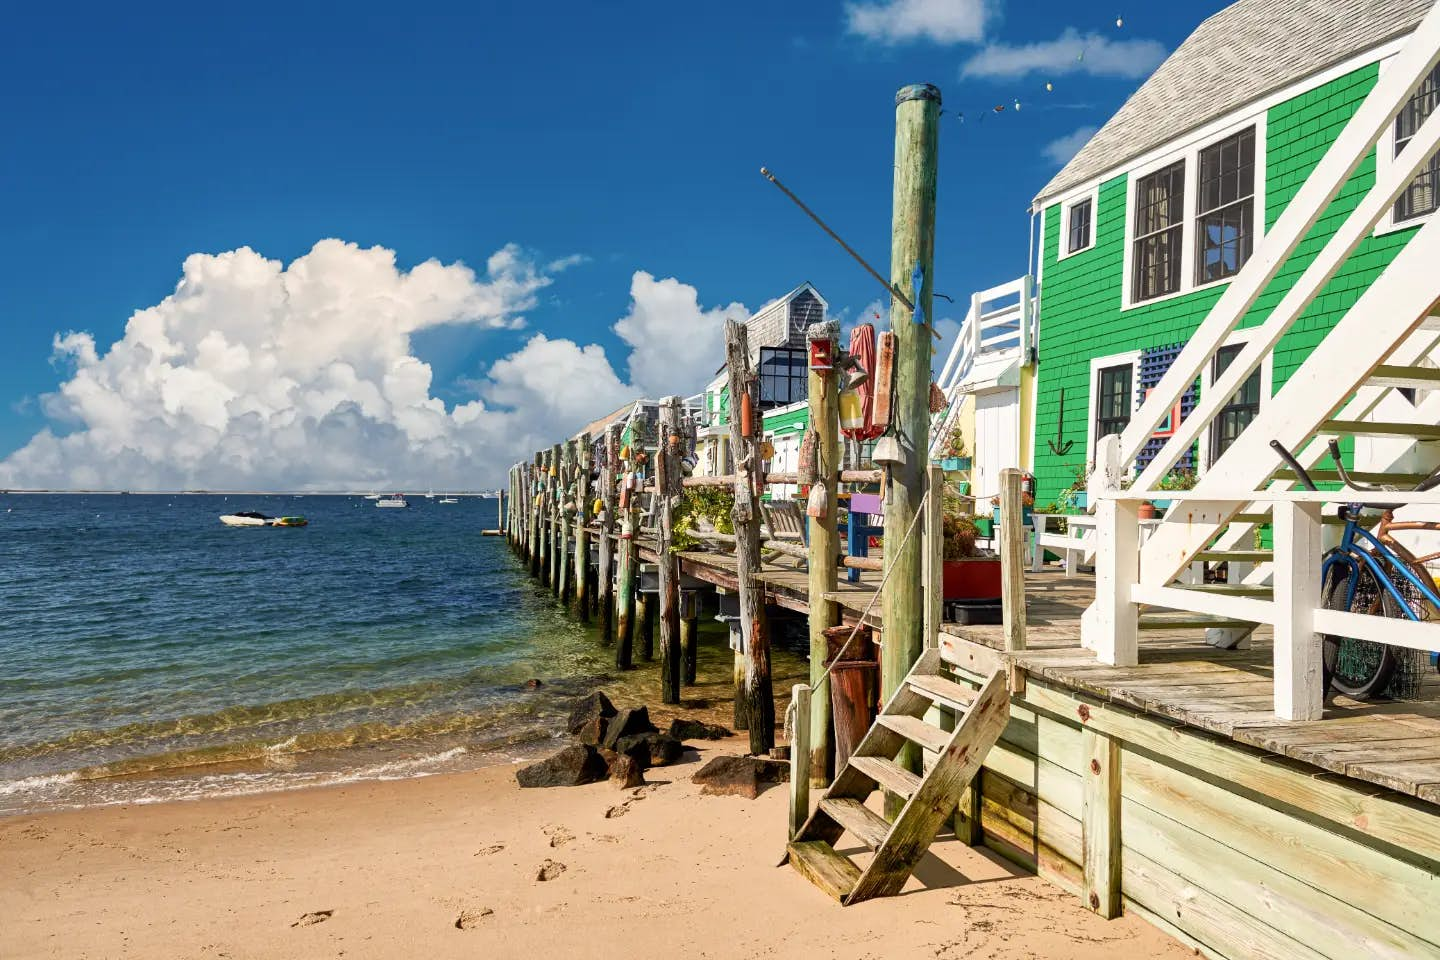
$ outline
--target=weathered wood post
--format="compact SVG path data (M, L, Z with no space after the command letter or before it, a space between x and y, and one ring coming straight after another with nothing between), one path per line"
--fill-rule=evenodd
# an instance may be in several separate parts
M590 543L587 522L590 506L590 475L592 467L592 450L590 434L584 433L575 441L577 450L576 482L575 557L574 563L575 571L574 583L576 612L581 622L588 623L590 616L589 574L590 568Z
M824 787L831 778L831 724L830 685L825 672L829 652L826 630L839 624L838 606L832 598L837 583L838 529L838 476L840 468L838 389L838 320L809 325L806 333L809 346L808 398L809 428L815 432L817 484L825 489L826 515L808 518L808 568L810 683L804 696L811 715L806 720L810 755L806 767L814 785ZM817 366L817 358L828 365Z
M761 522L760 497L764 489L763 463L758 450L762 433L758 383L749 366L748 337L745 325L730 319L726 324L727 365L731 403L730 432L736 476L733 515L736 547L739 611L745 659L744 698L750 737L750 754L766 755L774 745L774 714L767 615L761 585L755 578L761 567L760 544Z
M673 535L673 513L678 507L682 489L680 414L681 397L668 395L660 400L659 425L656 459L656 513L658 581L658 611L661 646L661 680L662 702L672 704L679 704L682 672L679 596L679 562L672 551Z
M635 594L636 600L636 612L635 617L638 634L638 654L641 660L648 662L653 661L656 618L658 603L652 600L650 594L642 591L637 587Z
M568 605L572 595L572 556L570 542L571 537L572 497L575 454L575 444L572 439L559 444L561 466L557 478L557 498L556 513L557 547L556 595L563 605Z
M525 485L525 496L524 507L525 511L524 548L524 554L528 565L533 567L535 547L535 521L534 517L535 507L535 469L533 464L527 462L523 467L523 481ZM532 568L532 577L534 572Z
M1001 551L1003 633L1007 652L1025 650L1027 628L1025 598L1024 530L1023 519L1023 472L1015 468L1006 468L1001 471L1000 547Z
M625 461L620 482L628 487L619 498L624 504L620 509L620 539L617 545L618 553L616 616L616 665L618 669L627 670L633 667L633 645L635 613L636 577L638 562L636 538L638 518L636 505L637 491L629 488L632 484L634 467L634 450L629 450L630 459Z
M940 625L943 619L944 499L945 480L943 471L939 466L931 465L927 469L927 487L929 495L926 505L924 540L925 628L925 645L927 649L939 647Z
M619 437L622 425L617 422L607 425L605 433L604 456L600 477L600 497L602 501L599 538L599 567L597 577L598 608L602 646L614 643L615 612L614 571L615 542L612 538L616 528Z
M923 545L921 536L908 536L924 497L929 440L929 396L932 343L933 269L940 90L929 83L903 86L896 95L896 131L894 160L891 285L923 314L921 318L898 296L892 297L890 318L895 337L892 427L903 459L889 468L888 492L884 505L884 567L887 583L882 597L881 700L886 701L893 694L920 655L924 642L924 612ZM896 760L910 770L919 770L920 752L910 744ZM898 813L900 797L887 793L887 812Z
M680 613L680 641L682 665L682 684L688 686L696 685L698 658L698 593L694 590L686 590L681 592Z
M553 539L551 532L551 504L552 500L551 451L545 449L539 456L540 482L537 486L539 547L538 556L538 575L542 585L549 586L550 582L551 558Z
M793 841L810 815L809 793L814 774L811 764L815 751L812 741L813 731L811 727L812 705L812 692L810 686L796 683L792 688L792 701L795 719L792 740L790 744L790 801L789 836Z

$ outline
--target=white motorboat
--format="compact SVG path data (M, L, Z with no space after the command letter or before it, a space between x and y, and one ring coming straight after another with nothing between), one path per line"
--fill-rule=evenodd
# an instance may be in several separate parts
M376 500L376 506L380 508L403 508L409 505L402 493L383 496Z
M261 527L270 525L274 518L258 512L248 511L219 516L223 525L239 527Z
M441 498L438 502L442 504L453 504L458 503L458 499L453 497L447 496Z

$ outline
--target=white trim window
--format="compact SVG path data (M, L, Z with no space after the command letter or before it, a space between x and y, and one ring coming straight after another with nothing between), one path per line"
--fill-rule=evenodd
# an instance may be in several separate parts
M1437 152L1396 201L1392 214L1394 224L1408 224L1434 213L1440 206L1436 195L1440 188L1440 152ZM1402 109L1395 121L1391 156L1398 157L1422 124L1440 105L1440 65L1437 65Z
M1089 399L1087 427L1090 440L1090 456L1092 460L1099 438L1114 433L1121 433L1128 424L1135 408L1136 385L1139 381L1140 350L1122 354L1093 358L1090 363Z
M1066 225L1064 257L1092 248L1094 242L1096 204L1094 194L1088 194L1064 208Z
M1250 127L1199 151L1198 163L1195 272L1196 286L1235 276L1251 255L1254 241L1255 127Z
M1137 303L1180 291L1181 284L1181 266L1183 254L1186 162L1182 159L1159 170L1137 179L1133 196L1133 230L1132 300Z
M1260 365L1241 385L1235 394L1226 401L1208 426L1200 446L1200 461L1202 471L1214 463L1259 414L1273 391L1273 357L1268 353ZM1254 330L1235 331L1212 357L1201 376L1201 392L1207 392L1254 336Z

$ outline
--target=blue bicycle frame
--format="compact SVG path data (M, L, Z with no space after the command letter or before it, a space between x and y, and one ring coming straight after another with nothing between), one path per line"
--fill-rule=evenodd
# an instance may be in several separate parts
M1396 585L1391 573L1375 558L1377 553L1386 560L1390 569L1404 578L1433 606L1440 608L1440 598L1431 586L1415 575L1406 562L1380 540L1359 524L1358 519L1362 504L1347 504L1344 513L1346 522L1340 546L1322 563L1322 584L1327 583L1331 568L1344 563L1350 570L1344 610L1350 610L1359 578L1360 561L1367 565L1378 582L1392 595L1407 617L1417 622L1420 618ZM1369 544L1370 550L1356 548L1356 540Z

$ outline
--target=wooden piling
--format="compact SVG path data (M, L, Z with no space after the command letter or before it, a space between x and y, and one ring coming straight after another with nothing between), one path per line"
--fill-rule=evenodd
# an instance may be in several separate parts
M574 603L576 614L582 623L588 623L590 619L590 541L587 524L591 503L590 476L593 464L591 438L587 432L576 439L576 481L574 534L575 538L574 567Z
M662 703L679 704L682 674L681 635L679 600L679 562L673 551L673 516L682 494L680 396L667 396L660 400L658 441L656 456L656 517L658 578L659 582L658 609L661 655L661 681Z
M682 685L691 686L696 684L698 660L698 594L694 589L681 592L680 615L680 640L682 667Z
M922 522L924 526L923 557L925 601L924 614L924 643L926 650L939 647L940 626L943 619L944 588L943 579L944 544L944 471L937 465L928 465L926 486L929 493Z
M638 633L637 644L639 658L647 663L653 661L655 652L655 631L658 608L658 602L652 598L652 594L640 591L638 586L635 593L636 601L635 621Z
M635 634L636 594L636 578L638 563L638 553L635 539L638 523L637 506L638 490L627 490L622 498L626 505L619 512L620 538L617 544L618 556L616 584L616 667L624 670L633 668L633 639ZM620 482L628 484L635 466L634 459L624 461ZM630 457L634 458L634 451L630 450Z
M810 814L809 791L815 777L811 764L815 751L812 741L813 731L811 727L812 707L812 692L810 686L803 684L796 684L791 687L794 718L793 736L790 745L790 786L789 837L794 840Z
M614 563L616 546L612 536L616 529L619 436L622 426L618 422L607 425L605 433L604 456L600 477L600 496L602 507L599 524L599 566L597 574L598 611L602 646L614 643L615 618Z
M830 598L836 590L837 573L836 558L839 553L838 524L838 477L840 465L838 394L838 370L833 366L838 357L839 322L827 321L806 328L811 357L808 376L808 407L810 428L816 435L816 467L819 486L825 488L826 512L823 517L809 517L807 554L809 610L810 685L805 690L805 704L809 711L807 722L810 756L805 766L813 784L823 787L829 783L832 771L830 685L825 672L830 650L825 631L839 623L838 605ZM817 353L830 359L831 368L815 367Z
M1025 650L1027 629L1024 579L1023 472L1014 468L1006 468L1001 471L1000 541L1002 586L1002 618L1006 651Z
M550 583L550 559L552 539L550 531L550 510L552 479L550 474L551 458L550 450L539 453L537 462L541 480L537 486L537 530L539 545L537 553L538 577L542 586L548 587Z
M761 568L760 544L761 524L760 496L764 489L763 465L759 449L762 432L758 378L751 372L748 353L748 337L745 325L730 319L725 325L730 402L730 434L737 477L733 515L736 543L738 591L745 662L743 697L750 735L750 754L766 755L774 745L774 713L767 614L763 598L763 587L755 579Z
M886 588L882 596L883 645L881 652L881 701L889 700L922 652L924 641L924 593L922 536L908 533L924 498L929 439L929 389L933 339L928 324L933 318L933 263L940 90L930 84L904 86L896 95L896 131L894 161L891 284L922 312L925 326L899 296L892 297L890 318L895 337L894 388L891 429L900 446L902 460L890 467L884 510ZM896 760L904 768L918 772L921 754L910 744ZM887 812L898 813L901 798L887 792Z
M568 604L572 594L570 530L570 519L573 515L571 494L574 470L574 440L569 440L556 445L559 452L560 467L558 472L556 488L556 550L555 593L562 604Z

